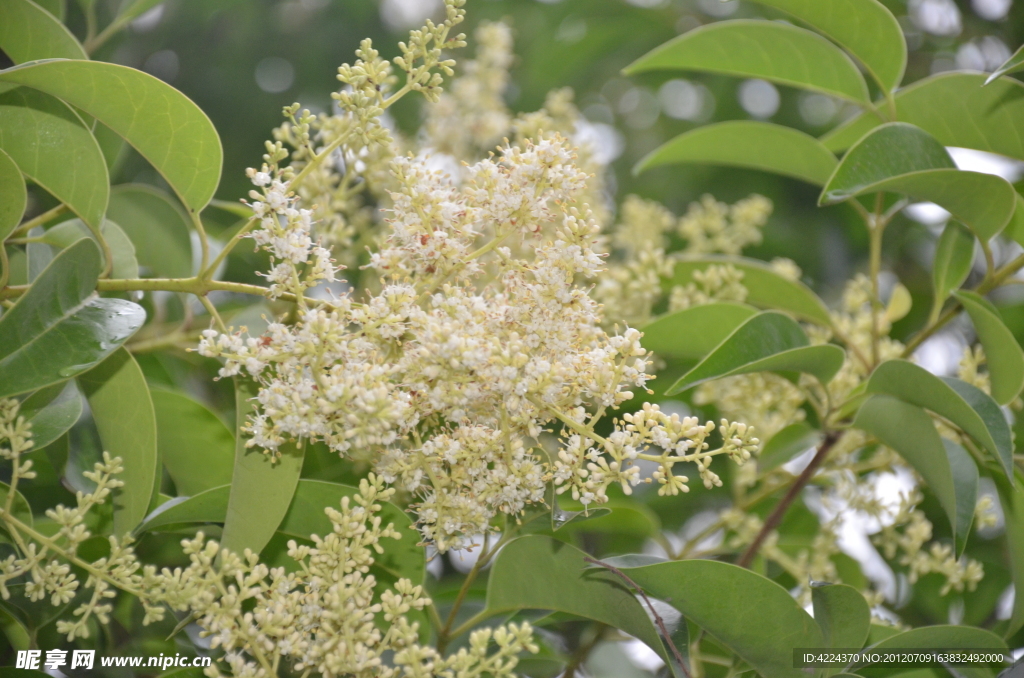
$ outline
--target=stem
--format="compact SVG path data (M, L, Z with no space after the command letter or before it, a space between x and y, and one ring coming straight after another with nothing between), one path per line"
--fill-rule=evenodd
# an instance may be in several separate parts
M483 549L479 557L467 575L459 591L443 627L438 634L437 649L442 655L450 639L457 636L470 622L476 623L481 615L487 616L485 610L476 615L472 619L458 627L454 633L451 630L459 611L472 584L482 569L489 561L491 557L506 540L506 534L503 534L495 548L490 548L489 535L485 535Z
M871 306L872 326L871 346L872 354L872 367L879 363L880 315L882 308L879 286L879 276L881 265L881 255L882 237L884 226L881 216L884 195L879 192L876 196L876 204L874 216L867 223L870 239L870 276L872 292Z
M108 279L112 271L113 261L113 254L104 236L100 227L94 227L93 225L86 223L87 227L101 248L104 258L104 266L100 274L100 279Z
M34 228L42 225L59 216L69 210L63 203L26 221L19 225L7 238L14 238L30 231Z
M213 261L206 267L202 269L198 277L208 280L211 280L217 269L230 253L233 249L242 239L259 221L253 216L231 239L224 247Z
M789 507L800 493L826 458L830 450L840 437L838 432L833 431L826 435L817 452L811 461L795 481L783 499L779 502L765 521L760 531L736 564L749 568L754 557L769 534L778 527Z
M225 334L229 333L227 327L214 305L209 299L207 295L200 295L198 298L206 309L215 322L221 333Z
M110 279L100 280L97 284L97 290L101 292L128 291L161 291L182 292L201 296L212 291L225 291L265 297L270 297L270 290L261 286L233 282L202 280L197 277L187 278ZM19 285L0 290L0 299L19 297L28 290L29 285ZM296 301L296 297L289 293L282 293L276 298L287 301Z
M644 591L624 573L617 568L585 554L584 561L597 565L610 571L624 581L642 597L663 637L663 641L668 645L675 659L686 678L690 678L689 668L672 640L663 620L656 610ZM686 623L682 619L680 623Z
M202 223L198 211L190 210L190 216L193 224L200 238L201 252L201 259L199 267L200 272L207 270L209 259L209 243L205 228Z

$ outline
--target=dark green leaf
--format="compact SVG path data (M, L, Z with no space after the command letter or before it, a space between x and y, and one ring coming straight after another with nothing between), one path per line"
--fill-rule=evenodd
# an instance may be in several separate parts
M160 476L155 415L149 389L144 376L136 361L126 349L121 348L101 364L79 377L79 383L88 400L94 421L104 450L123 460L124 472L118 477L125 485L113 492L114 532L119 537L129 533L145 518L158 494Z
M1013 188L1006 180L992 174L946 169L912 173L881 182L867 190L900 193L921 201L936 202L969 227L980 240L987 241L1002 231L1010 221L1016 207L1016 194Z
M139 274L139 265L136 259L134 246L125 233L117 223L104 218L101 232L111 251L113 261L111 277L123 279L136 279ZM41 241L54 247L62 249L84 237L95 239L94 234L81 219L73 219L56 225L45 232L41 237Z
M278 531L289 537L307 539L313 534L325 536L334 529L325 512L325 507L338 508L342 498L355 496L359 488L329 482L302 479L297 482L297 489ZM392 524L403 537L399 540L387 539L380 541L385 553L378 556L375 565L397 578L405 577L416 583L422 583L425 570L424 551L418 544L418 534L413 530L411 518L400 508L389 502L382 502L380 516L383 524ZM227 512L231 485L222 485L199 493L192 497L173 499L152 512L136 530L137 535L164 527L185 524L224 523Z
M89 59L84 50L72 33L52 14L31 0L4 0L0 5L0 47L10 58L16 64L47 58L80 59Z
M798 323L788 316L774 311L766 311L750 318L741 325L696 366L669 388L665 395L673 395L702 382L717 378L762 371L797 372L812 374L824 384L828 383L842 366L845 356L843 350L832 344L811 346Z
M63 22L65 18L66 11L65 0L37 0L37 4L47 11L57 19Z
M170 196L155 188L139 184L115 186L111 191L107 214L109 218L119 224L134 244L137 258L146 275L154 277L189 277L192 269L192 256L188 217Z
M897 120L918 126L933 136L944 146L964 147L997 153L1024 160L1024 84L1008 78L1002 78L983 88L985 74L948 72L922 79L896 93ZM822 138L822 142L835 153L848 148L881 122L874 113L862 113Z
M1024 70L1024 46L1022 46L992 73L988 77L985 82L986 86L1003 75Z
M519 538L504 546L495 560L488 581L486 609L495 614L525 609L559 611L601 622L630 634L642 641L667 661L668 655L655 628L641 604L622 582L612 573L602 569L589 569L583 552L568 544L543 536L536 535Z
M120 347L145 321L145 312L139 305L124 300L98 298L93 291L101 267L99 250L92 240L83 239L59 253L12 309L0 317L0 397L23 393L64 381L93 367Z
M1006 538L1012 578L1016 591L1024 591L1024 483L1017 472L1008 482L997 482L1000 502L1006 522ZM1014 636L1024 625L1024 595L1015 597L1010 621L1005 633L1006 639Z
M893 14L881 3L876 0L831 0L825 3L818 0L754 0L754 2L781 10L817 29L853 54L866 68L883 90L892 91L901 83L907 61L906 44L902 29Z
M968 537L974 520L977 503L979 476L977 466L967 451L959 445L947 439L942 439L946 452L953 478L956 501L956 516L955 545L956 557L960 557L966 547Z
M930 416L921 408L888 395L874 395L862 405L855 418L854 426L874 436L881 442L898 453L921 475L938 498L949 519L955 538L957 527L957 496L947 453Z
M670 164L693 163L731 166L756 169L792 177L820 186L825 184L837 164L836 157L816 139L802 132L771 123L750 121L731 121L704 126L678 136L651 152L638 163L633 171L637 174L653 167Z
M93 136L77 113L59 99L31 89L21 87L0 94L0 148L10 156L26 176L67 205L73 212L95 228L99 228L106 208L109 190L108 171L102 152Z
M818 445L822 439L822 433L803 422L798 422L785 427L768 440L757 459L758 470L764 472L778 467L786 463L794 457Z
M743 304L723 302L697 306L663 316L642 328L644 348L666 358L685 358L698 359L704 357L742 323L756 313L756 309Z
M613 501L609 504L603 505L611 510L599 513L591 507L590 514L594 516L584 521L575 521L562 525L568 530L574 532L585 532L609 534L627 534L632 536L649 537L659 535L661 528L661 523L657 515L645 505L635 503L629 504Z
M822 647L822 634L815 622L782 586L749 570L730 564L708 560L684 560L667 562L628 569L625 573L649 594L668 602L690 620L737 654L761 674L773 678L798 678L805 675L800 669L793 668L793 647ZM751 610L772 623L751 623Z
M926 170L941 169L955 169L956 165L944 147L931 136L919 128L905 123L889 123L873 129L850 148L836 168L819 198L819 204L832 204L872 190L876 184L900 175Z
M27 194L25 182L21 172L17 165L7 153L0 149L0 195L4 196L4 200L0 204L0 245L18 225L23 217L27 202Z
M37 391L22 401L19 412L32 425L33 451L46 447L70 429L79 419L83 410L82 398L73 379L61 384L56 384Z
M211 411L201 403L183 394L160 390L152 390L152 396L157 425L157 441L160 458L172 479L179 495L191 496L218 486L230 484L233 471L235 443L233 432Z
M819 625L826 648L862 648L867 640L871 621L871 611L863 595L855 588L841 584L813 585L811 591L815 622Z
M692 281L694 271L705 271L711 265L730 265L744 274L742 282L748 291L746 302L758 307L779 309L792 313L800 319L827 326L831 323L829 311L822 301L808 288L800 282L787 279L774 271L764 262L752 259L711 255L684 259L676 264L673 277L667 286L686 285Z
M914 405L928 409L950 421L969 435L996 460L1002 465L1008 475L1012 473L1012 441L1010 428L997 403L980 389L958 379L937 377L919 366L904 360L888 360L877 367L867 383L867 392L889 394Z
M292 444L282 445L279 459L273 464L271 456L260 449L246 447L246 437L241 430L253 410L252 399L256 396L255 385L236 377L236 440L230 498L226 514L222 545L233 552L241 554L246 548L258 553L270 541L288 510L297 487L305 448Z
M1024 247L1024 197L1017 193L1014 214L1006 228L1005 235Z
M1006 643L992 632L980 628L964 626L938 625L917 628L892 635L872 647L877 650L892 648L920 649L927 648L941 648L950 650L975 648L979 649L1006 650Z
M984 348L990 376L992 397L1001 405L1005 405L1014 400L1024 387L1024 353L1011 332L986 300L973 292L959 291L953 294L961 303L970 316L979 340Z
M626 68L624 72L628 75L654 70L696 70L752 78L761 78L781 84L820 92L858 103L869 103L867 87L858 69L848 56L827 40L807 30L786 24L759 20L732 20L712 23L687 32L653 50Z
M932 317L937 318L942 305L954 290L958 289L970 273L974 252L974 238L970 231L952 219L946 226L938 242L933 262L932 276L934 295Z
M222 160L220 140L210 120L193 102L172 87L152 76L128 67L102 62L53 60L31 63L0 71L0 81L28 86L57 97L93 116L123 137L160 172L188 208L194 211L202 209L212 197L219 182Z

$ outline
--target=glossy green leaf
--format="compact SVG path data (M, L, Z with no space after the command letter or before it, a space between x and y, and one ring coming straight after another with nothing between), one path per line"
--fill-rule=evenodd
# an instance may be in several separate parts
M1007 482L997 482L997 489L1006 524L1006 534L1007 550L1010 562L1010 571L1016 591L1024 591L1024 482L1019 471ZM1009 625L1005 632L1006 639L1014 636L1024 625L1024 596L1015 596Z
M776 468L786 463L796 456L818 445L823 437L822 433L804 422L797 422L786 427L779 431L766 442L757 460L758 470L762 472Z
M16 64L42 59L54 58L73 59L88 59L87 54L72 33L52 14L31 0L4 0L0 5L0 47L10 58Z
M942 145L978 149L1024 160L1024 84L1008 78L1002 78L983 88L985 74L957 72L946 72L920 80L895 93L898 120L916 125L935 137ZM848 148L882 121L872 113L863 113L821 138L824 145L835 153Z
M4 198L0 203L0 244L18 226L24 214L27 203L27 192L25 182L21 172L17 165L7 153L0 149L0 193Z
M832 204L872 190L875 185L894 177L914 172L937 169L955 169L956 165L946 149L936 139L919 128L905 123L889 123L873 129L849 149L828 181L819 199L819 204Z
M99 249L91 240L83 239L59 253L12 309L0 317L0 397L32 391L73 377L93 367L119 348L145 321L145 311L137 304L119 299L98 298L93 291L101 266Z
M949 440L944 438L943 443L952 474L956 499L956 509L955 552L957 557L961 556L966 546L968 536L972 527L976 510L979 478L979 474L976 464L968 452L961 446Z
M0 148L10 156L26 176L64 203L78 216L94 227L99 228L106 208L109 190L108 171L102 152L92 134L75 111L57 98L28 88L20 87L0 94Z
M763 371L798 372L812 374L824 384L828 383L842 366L846 355L840 347L830 344L811 346L798 323L785 314L767 311L750 318L737 328L711 353L668 389L665 395L672 395L711 379Z
M974 255L974 238L970 231L957 222L952 220L947 223L938 241L933 262L932 276L934 296L932 316L936 319L942 305L952 292L960 287L970 272Z
M895 90L902 80L907 60L907 48L902 29L893 14L881 3L876 0L830 0L826 3L819 0L753 0L759 4L775 8L805 22L842 46L863 64L882 89L890 91Z
M304 449L293 444L281 445L279 459L273 464L271 457L260 449L246 447L246 437L241 431L253 409L252 400L256 395L255 385L236 376L236 438L230 496L221 544L230 551L241 554L247 548L255 552L260 552L273 536L288 510L294 496L301 471Z
M1005 405L1014 400L1024 387L1024 353L1011 332L998 315L983 298L973 292L959 291L953 293L970 316L979 340L984 348L990 376L992 397L1001 405Z
M856 588L842 584L813 585L811 589L814 619L821 631L825 646L831 648L862 648L867 640L870 628L871 610L864 597ZM834 668L830 673L838 671Z
M730 121L700 127L680 135L662 145L643 158L633 170L637 174L654 167L670 164L688 163L722 165L761 170L795 178L820 186L824 185L832 173L837 163L836 157L815 138L797 130L765 122L745 121Z
M127 349L121 348L101 364L77 378L89 403L93 419L100 436L103 449L113 457L121 457L125 472L117 476L125 485L113 492L114 522L114 535L121 536L132 531L147 515L158 492L160 476L155 415L149 389L142 371Z
M152 397L157 425L157 439L160 458L172 479L179 495L191 496L218 486L230 484L233 471L235 443L233 432L211 411L201 403L183 394L162 390L152 390Z
M709 255L679 260L675 267L673 277L667 284L667 288L677 285L686 285L693 281L693 272L707 270L710 265L729 265L743 273L743 284L748 291L746 302L757 307L778 309L789 312L801 319L826 326L831 322L828 308L808 287L797 281L790 280L777 273L765 262L746 258Z
M858 103L869 103L867 85L853 61L836 46L813 32L791 25L760 20L733 20L712 23L690 31L658 47L636 61L623 71L628 75L655 70L693 70L769 80L781 84L816 91Z
M753 307L728 301L697 306L663 316L642 328L644 348L666 358L684 358L699 359L708 354L737 327L757 312Z
M923 409L888 395L878 394L868 399L860 408L854 421L854 426L872 435L903 457L925 480L937 497L949 520L955 537L957 528L957 496L947 452L931 418Z
M959 379L937 377L923 368L905 360L888 360L877 367L867 383L867 392L889 394L914 405L928 409L950 421L969 435L1001 465L1009 476L1012 472L1012 460L1013 446L1010 427L998 405L992 398L979 389Z
M57 97L91 115L123 137L160 172L188 208L195 211L202 209L212 197L219 182L222 160L220 140L209 118L190 100L172 87L150 75L128 67L103 62L54 60L31 63L0 71L0 81L32 87Z
M890 648L922 649L927 648L941 648L951 650L978 648L976 649L1006 650L1005 642L990 631L980 628L967 626L937 625L917 628L892 635L873 646L874 650L884 650Z
M79 419L83 411L83 402L74 380L69 380L62 384L56 384L36 391L22 401L19 410L19 414L32 424L33 451L43 449L70 429Z
M488 580L486 609L495 614L527 609L559 611L607 624L639 639L667 660L668 655L655 628L642 605L614 574L602 569L590 569L583 552L570 545L545 536L534 535L519 538L504 546L494 561Z
M305 479L300 479L291 503L277 531L293 538L309 539L313 533L323 537L334 529L324 511L326 507L339 508L342 497L353 497L359 489L341 484ZM230 485L226 484L205 490L191 497L173 499L154 510L136 530L137 534L183 524L224 523L229 503ZM382 502L380 515L383 524L391 523L402 536L401 540L385 539L380 544L385 553L378 555L375 565L396 578L406 577L418 584L422 582L425 570L424 550L418 545L419 537L413 529L410 516L397 506L389 502Z
M111 273L112 278L129 279L139 278L139 265L136 258L134 245L118 224L104 218L100 231L111 251L113 261ZM41 237L41 242L62 249L84 237L96 240L95 236L85 223L79 219L73 219L56 225L46 231Z
M192 256L188 217L181 208L169 195L155 188L139 184L115 186L111 191L107 214L108 218L118 223L134 244L138 261L145 276L173 278L190 276L192 269Z
M584 521L574 521L564 526L568 530L572 532L587 532L607 534L625 534L633 536L648 537L659 535L661 528L661 522L656 513L645 505L612 500L610 504L605 504L609 511ZM595 514L595 509L591 508L590 512Z
M668 561L624 570L647 593L668 602L690 620L738 655L762 675L774 678L798 678L805 675L800 669L793 668L793 647L822 647L822 634L815 622L780 585L749 570L730 564L709 560ZM760 617L771 620L770 624L751 624L751 610L757 610Z
M1017 49L1008 59L989 75L985 82L986 86L1003 75L1024 70L1024 46Z
M935 202L950 212L952 216L967 225L979 239L987 241L1002 231L1010 221L1016 207L1016 193L1013 188L1005 179L991 174L947 169L911 173L881 182L867 190L900 193L921 201Z

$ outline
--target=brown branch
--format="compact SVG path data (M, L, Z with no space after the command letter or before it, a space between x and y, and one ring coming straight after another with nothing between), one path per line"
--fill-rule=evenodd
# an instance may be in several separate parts
M789 507L797 497L827 456L829 451L839 438L841 434L837 432L831 432L825 438L820 445L815 455L807 466L796 479L783 499L779 502L765 521L760 531L754 540L736 563L742 567L749 567L754 557L769 534L778 527Z
M684 674L688 678L692 678L687 665L671 638L663 620L656 610L644 591L635 582L619 569L609 564L585 555L585 561L607 569L620 578L629 586L636 590L643 599L651 613L664 639ZM679 623L686 623L684 619Z

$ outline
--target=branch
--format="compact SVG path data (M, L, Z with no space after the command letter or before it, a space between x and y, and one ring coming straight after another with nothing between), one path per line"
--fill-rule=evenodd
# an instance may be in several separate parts
M629 586L638 592L643 599L662 635L665 642L669 647L675 659L686 678L692 678L686 663L672 640L663 620L656 610L644 591L635 582L619 569L585 554L584 560L608 570L621 579Z
M742 567L748 567L769 534L778 527L789 507L807 484L827 456L829 451L838 440L841 434L834 431L826 436L812 460L797 478L783 499L779 502L765 521L760 531L754 540L736 563Z

